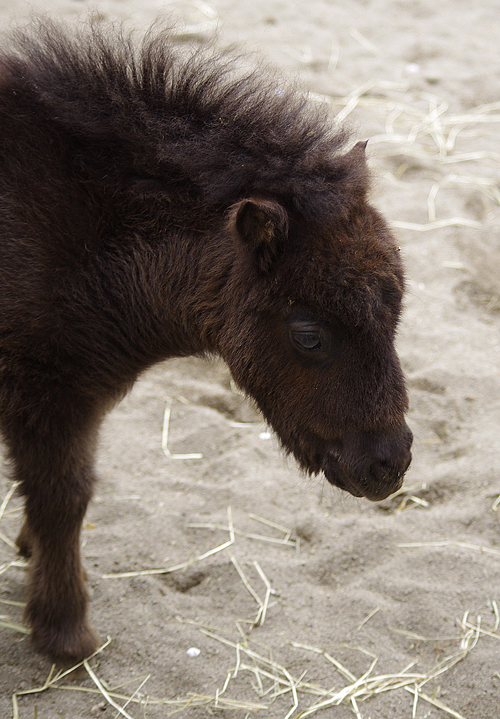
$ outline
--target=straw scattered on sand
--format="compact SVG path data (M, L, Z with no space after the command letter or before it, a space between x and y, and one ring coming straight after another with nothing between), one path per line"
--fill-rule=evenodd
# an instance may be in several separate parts
M458 622L458 635L445 638L457 648L428 670L419 670L417 658L398 672L374 672L381 659L363 647L348 647L367 656L367 670L358 677L330 650L295 642L290 644L305 655L313 653L322 657L329 669L328 681L320 683L305 671L298 676L286 666L273 659L271 651L264 653L253 645L251 634L254 627L261 626L268 618L274 591L263 569L256 560L252 563L263 589L254 587L237 557L230 553L229 557L246 591L252 596L258 606L256 616L249 620L239 620L237 627L239 638L235 639L195 622L177 617L181 622L195 625L201 634L231 650L234 657L232 665L227 669L223 684L208 694L191 693L184 698L170 699L149 696L144 689L150 676L138 676L131 684L137 685L131 694L123 693L125 683L111 688L99 674L97 658L103 656L110 642L109 638L93 655L67 670L57 672L54 665L45 682L40 686L14 693L12 697L13 719L19 719L19 701L23 697L51 690L86 693L92 696L98 695L121 716L134 719L133 706L164 705L167 716L180 713L191 706L236 709L246 712L246 717L258 712L264 713L273 705L280 708L282 719L303 719L343 703L349 704L357 719L365 719L362 709L363 703L384 693L404 690L410 693L409 710L415 719L418 703L423 702L456 719L468 719L452 708L452 697L444 703L429 684L466 658L482 638L500 640L500 614L495 601L490 602L494 622L486 627L479 616L473 621L467 611ZM200 526L216 530L222 529L229 533L229 540L185 562L167 569L125 573L111 576L123 578L145 574L179 571L192 563L207 560L216 553L229 550L239 536L252 538L252 534L237 531L234 527L231 509L227 508L227 526L192 524L193 529ZM441 541L397 545L403 548L437 547L457 547L498 555L499 551L458 542ZM286 547L295 545L291 530L263 517L252 515L252 520L284 535L280 542ZM62 683L79 667L83 666L94 687ZM0 625L16 632L28 633L26 629L3 616ZM0 506L1 519L13 494L12 487ZM437 637L429 638L407 631L408 636L419 641L436 641ZM256 697L252 700L238 698L243 678L246 698L251 691ZM376 607L359 625L356 631L367 624L380 609ZM2 600L4 606L22 608L21 602ZM4 564L4 571L21 564L17 559ZM240 680L233 692L234 681L238 676Z

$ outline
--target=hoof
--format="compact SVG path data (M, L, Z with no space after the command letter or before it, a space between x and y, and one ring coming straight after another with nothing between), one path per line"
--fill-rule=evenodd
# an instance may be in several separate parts
M37 650L47 655L52 659L68 663L77 663L91 655L101 643L98 636L90 626L85 623L79 626L69 628L53 627L39 627L32 625L31 641Z
M32 554L32 542L29 530L23 525L15 541L16 546L17 545L19 554L23 557L29 559Z

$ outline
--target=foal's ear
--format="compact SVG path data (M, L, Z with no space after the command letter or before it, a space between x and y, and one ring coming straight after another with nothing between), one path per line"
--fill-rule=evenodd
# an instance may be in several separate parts
M286 239L288 234L288 216L286 210L277 202L271 200L251 199L246 199L233 206L230 216L230 227L239 239L252 254L260 270L265 273L269 271Z
M366 165L366 148L369 140L357 142L352 148L344 157L355 160L361 164Z

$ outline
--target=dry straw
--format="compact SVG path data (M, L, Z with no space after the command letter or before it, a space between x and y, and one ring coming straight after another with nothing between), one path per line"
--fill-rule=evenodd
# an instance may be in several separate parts
M266 526L276 530L284 536L279 537L251 532L247 532L233 528L234 535L245 537L249 539L280 545L288 546L296 549L298 545L298 538L292 536L292 530L272 521L251 513L247 517ZM216 530L229 531L229 527L223 525L211 523L189 523L185 526L191 528L208 529L214 531Z
M199 631L209 638L235 650L235 666L228 671L222 687L207 695L192 693L184 698L173 700L155 698L144 694L142 689L150 676L137 678L138 686L130 696L117 691L126 684L109 690L91 666L89 661L108 646L110 639L90 657L66 671L55 674L55 666L42 686L13 694L13 719L19 719L18 697L36 694L52 689L98 694L121 715L129 719L134 719L126 709L131 703L144 706L162 705L168 709L166 716L179 713L188 708L206 706L217 708L238 709L249 713L269 711L270 705L288 697L290 708L281 711L275 706L274 715L282 719L303 719L344 703L350 704L357 719L364 719L358 704L387 692L404 689L413 695L411 717L415 718L419 700L429 704L455 719L467 719L435 696L422 690L428 683L444 674L465 658L476 645L481 635L500 640L498 632L499 614L495 603L495 623L491 629L482 628L480 616L472 623L467 612L459 623L460 634L453 638L459 648L426 672L411 671L417 662L411 663L396 673L384 673L375 675L373 671L378 662L378 657L361 648L351 646L371 658L369 668L358 678L338 659L322 649L295 642L291 645L306 653L314 653L323 657L336 675L346 682L340 689L326 688L313 681L305 681L306 671L296 677L283 665L251 648L248 638L237 643L198 625ZM253 690L258 696L259 701L239 700L225 696L233 680L243 674L251 677ZM59 684L62 680L80 666L84 667L96 688ZM125 701L121 706L117 701Z
M277 537L254 533L250 533L235 529L233 524L231 507L227 506L228 524L223 525L208 523L187 523L187 528L201 528L213 530L221 530L229 533L229 539L213 548L173 566L162 568L156 568L101 575L103 579L115 579L142 576L167 574L176 571L186 569L193 564L204 560L227 549L234 544L238 536L288 547L297 548L297 538L292 537L292 531L267 519L252 514L248 516L253 519L276 529L283 533L284 537Z
M0 520L1 522L6 511L8 505L19 483L14 482L8 491L3 500L0 506Z
M346 683L339 689L326 688L312 681L306 681L305 673L295 678L291 671L276 661L253 650L248 641L234 642L210 630L201 627L200 632L235 651L235 667L229 671L220 696L229 688L231 680L245 672L252 676L254 690L261 699L268 698L269 704L288 696L291 707L282 713L275 708L274 715L283 719L301 719L345 703L349 703L358 719L363 718L358 704L387 692L404 689L412 693L412 718L416 717L418 701L427 703L456 719L466 719L462 715L433 695L422 690L425 686L442 675L464 659L476 645L481 634L499 640L498 627L498 609L495 611L495 626L489 631L481 627L481 617L477 618L476 623L470 622L468 612L459 623L460 634L453 638L460 647L425 673L412 671L417 662L412 662L397 673L384 673L375 675L373 671L379 660L376 656L362 648L350 647L362 652L372 658L369 667L360 677L356 677L342 662L330 653L315 647L292 641L292 646L305 652L321 655L332 668ZM316 698L310 703L311 696Z
M14 494L18 486L18 482L14 482L11 486L4 498L0 506L0 523L6 513L8 505ZM17 546L10 538L0 531L0 541L2 541L8 546L16 551L17 551ZM0 570L1 573L1 567Z
M489 547L483 546L452 540L442 540L438 541L421 542L409 543L400 543L395 545L402 548L445 547L456 547L493 555L500 556L500 550Z
M453 113L446 102L434 94L411 89L408 84L385 81L366 82L343 98L320 96L326 101L343 107L337 114L338 121L342 122L358 108L367 108L372 115L379 115L386 131L370 138L370 145L374 150L375 157L400 159L399 169L391 175L391 181L398 183L409 169L416 166L424 170L421 176L431 178L427 201L427 220L422 222L412 222L396 219L391 223L395 228L421 232L438 230L447 227L481 228L482 223L472 218L455 216L442 218L437 217L436 200L443 189L465 189L478 191L492 207L500 205L500 189L498 175L500 164L500 152L482 149L483 141L489 131L492 139L497 135L500 122L500 102L485 104L472 108L468 113ZM451 173L447 169L452 163L455 171Z
M398 505L393 511L394 515L406 509L411 508L425 508L429 507L429 502L421 497L416 496L416 492L425 490L427 486L425 482L420 483L412 486L404 486L391 495L388 501L389 501L392 505L395 499L402 498Z
M265 598L262 600L251 585L242 568L234 556L230 554L230 558L244 586L257 603L259 607L257 615L251 626L260 626L264 624L269 606L270 599L273 592L271 585L264 572L257 561L253 561L253 565L266 588Z
M192 564L199 562L224 550L231 546L235 541L235 534L233 526L231 506L227 508L229 540L203 553L189 559L179 564L166 568L149 569L112 574L101 575L103 579L110 579L127 578L139 576L168 574L179 570L188 568Z
M29 634L29 630L22 625L12 620L9 615L2 615L0 617L0 627L14 631L23 634ZM7 508L17 488L18 483L13 483L0 504L0 523L7 513ZM24 569L27 565L25 559L15 559L0 564L0 575L2 575L12 568L20 568ZM11 549L17 551L17 547L14 542L2 532L0 532L0 539ZM13 601L5 599L0 599L0 604L13 607L25 607L23 603Z
M144 693L144 687L150 676L136 678L137 687L129 696L121 691L125 683L110 689L89 662L108 646L110 639L90 657L66 671L56 673L53 666L47 680L40 686L14 693L12 697L13 719L19 719L19 701L21 697L56 689L99 696L122 717L134 719L131 707L161 705L169 716L194 707L208 707L243 711L247 717L256 712L268 712L273 704L273 715L280 719L302 719L348 703L357 719L364 719L361 709L362 703L391 691L405 690L411 693L412 718L416 717L418 703L423 702L456 719L466 719L426 687L468 656L481 637L499 640L500 613L495 602L490 602L495 619L492 627L483 628L480 616L472 623L467 612L459 623L460 634L450 639L458 644L458 649L447 656L428 671L415 671L415 660L397 672L374 673L380 658L360 647L350 647L369 657L369 666L363 674L356 676L333 652L296 642L291 645L305 656L311 653L321 656L333 672L326 686L306 677L306 672L297 675L285 665L253 648L249 635L254 627L261 626L266 621L274 592L263 568L255 559L251 565L265 588L264 593L257 591L239 561L231 554L230 559L245 589L259 606L255 618L236 622L241 639L235 641L210 628L195 624L206 637L231 649L234 653L234 665L226 673L223 684L207 694L191 693L185 697L173 700L157 698ZM235 544L237 535L246 535L235 530L231 510L228 506L227 523L228 541L181 564L166 569L127 573L113 576L133 576L140 574L172 572L186 567L195 561L201 561ZM289 547L293 542L290 529L256 514L251 519L283 535L282 544ZM238 699L230 696L236 677L251 679L250 686L245 692L254 691L256 700ZM95 687L66 685L61 681L79 667L85 669ZM496 554L500 553L485 548L458 542L431 542L405 546L455 546ZM4 515L12 490L0 505L0 516ZM358 626L359 631L380 609L376 608ZM19 627L6 620L4 627L19 631ZM332 683L340 679L340 686L331 687ZM5 601L2 603L17 606L21 604ZM247 625L246 632L241 629L242 623ZM422 641L426 637L412 636ZM18 563L14 561L6 564L13 566ZM240 682L237 691L242 691Z
M164 413L164 416L162 432L162 449L166 457L170 459L182 460L193 459L203 459L203 454L198 452L194 453L181 454L177 453L172 453L168 447L168 442L173 399L168 397ZM176 398L184 404L189 404L183 397Z

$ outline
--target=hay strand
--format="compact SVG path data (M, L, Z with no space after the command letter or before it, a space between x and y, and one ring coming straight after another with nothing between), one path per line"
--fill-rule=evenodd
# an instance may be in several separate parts
M110 579L127 578L140 576L168 574L181 569L185 569L195 563L199 562L224 550L231 546L235 541L235 531L233 526L231 506L227 508L228 523L227 530L230 536L229 540L203 553L171 567L165 568L157 568L101 575L102 579Z
M232 528L232 532L236 535L255 540L292 547L296 548L298 540L292 537L292 530L265 518L249 513L250 518L267 526L281 532L284 536L282 538L242 531ZM187 527L191 528L229 531L229 526L213 523L200 523L196 522L186 524Z
M11 499L19 484L18 482L14 482L8 491L3 500L0 506L0 522L4 515L8 505Z
M447 547L457 547L494 555L496 556L500 556L500 551L492 548L453 540L445 540L441 541L422 542L410 543L398 543L396 546L403 548Z
M378 661L378 657L360 648L355 648L373 658L369 667L358 679L341 661L330 653L318 648L292 641L292 646L321 655L331 664L348 683L341 689L326 689L316 684L304 681L305 672L299 678L295 678L287 668L273 660L265 657L251 649L248 643L234 642L210 630L200 629L205 635L234 649L236 656L236 665L226 678L224 689L226 690L231 679L242 672L249 672L254 678L256 682L255 688L261 698L272 693L273 700L290 695L292 705L283 718L303 719L327 708L337 706L342 703L349 703L357 716L361 716L359 702L389 691L405 689L412 694L412 715L416 717L416 709L419 700L425 701L456 719L465 719L461 714L438 699L422 690L424 686L452 668L472 651L483 633L487 636L492 634L499 640L500 635L496 634L497 622L496 613L494 632L482 629L480 616L475 624L469 621L467 612L459 623L461 632L459 636L451 638L461 644L459 650L447 656L426 673L409 671L416 665L415 660L403 668L401 672L373 675L373 671ZM311 706L300 710L301 695L312 695L318 697ZM266 681L271 683L267 689L263 688ZM250 664L244 661L243 656L252 661Z
M185 454L173 453L168 449L168 440L173 400L172 398L168 398L164 413L162 432L162 444L161 444L163 452L167 458L176 460L203 459L203 453L189 453Z
M107 703L117 710L118 713L125 717L125 719L133 719L129 713L122 707L110 696L104 687L102 683L98 678L90 666L88 661L86 658L83 662L83 665L88 674Z
M17 552L18 548L16 544L8 537L2 532L0 530L0 540L2 541L8 546L12 549Z

